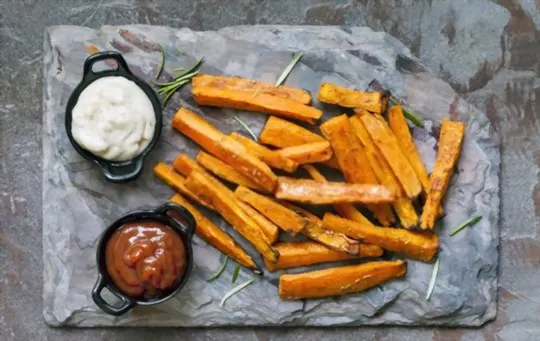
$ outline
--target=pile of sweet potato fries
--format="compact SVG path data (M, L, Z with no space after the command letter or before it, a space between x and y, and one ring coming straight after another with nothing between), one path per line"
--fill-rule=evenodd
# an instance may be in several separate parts
M319 125L320 134L291 122L286 119L303 121L315 125L324 112L310 105L312 99L310 93L302 89L240 78L200 74L192 79L192 93L197 105L238 109L265 113L270 115L257 141L234 132L229 134L220 131L200 116L185 108L180 108L172 120L172 126L204 149L194 158L182 153L170 164L160 162L154 167L155 174L178 193L169 200L186 207L194 216L197 222L196 234L246 268L261 271L253 259L231 236L202 215L191 203L198 204L218 213L261 254L268 271L366 257L380 257L385 250L416 260L431 261L437 253L439 241L433 230L436 220L442 213L442 202L460 152L464 134L464 123L442 120L437 157L431 176L427 172L400 106L388 107L388 94L384 92L363 92L327 83L321 85L317 98L321 102L354 109L354 116L342 115L334 117ZM282 274L279 281L279 296L284 299L293 299L329 296L361 291L406 274L406 262L402 260L370 262L296 274ZM344 182L328 182L318 168L318 164L342 171ZM318 205L331 205L337 214L327 211L321 219L297 204ZM300 233L310 240L302 242L278 242L280 231L293 236ZM373 217L370 221L357 206L362 204ZM310 178L293 178L300 169ZM424 206L420 215L414 207Z

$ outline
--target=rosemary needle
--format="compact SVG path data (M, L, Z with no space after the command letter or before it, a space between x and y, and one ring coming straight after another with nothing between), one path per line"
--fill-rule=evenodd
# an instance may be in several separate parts
M285 69L278 79L275 85L276 85L276 87L282 84L294 67L301 58L303 55L303 53L299 53L293 57L293 59Z
M233 117L248 133L252 136L255 141L257 141L257 137L249 127L248 125L241 120L238 116L234 115Z
M429 300L434 288L438 273L439 270L440 258L437 258L436 262L435 262L429 285L427 294L426 295L426 300Z
M450 236L453 236L465 228L469 226L471 226L475 224L482 219L482 216L473 216L457 226L450 234Z
M236 281L239 275L239 273L241 269L240 265L237 264L234 271L232 279L232 281L233 285Z
M419 118L402 107L402 110L405 117L419 127L424 128L424 126L423 122ZM398 101L395 98L391 97L390 98L390 102L395 105L400 105Z
M211 282L215 280L221 276L221 275L224 271L226 267L228 261L228 257L226 257L219 270L218 271L218 272L208 279L207 278L207 282Z
M231 297L235 294L240 291L254 282L253 278L235 287L228 292L227 292L223 298L220 303L220 306L223 307L224 303Z

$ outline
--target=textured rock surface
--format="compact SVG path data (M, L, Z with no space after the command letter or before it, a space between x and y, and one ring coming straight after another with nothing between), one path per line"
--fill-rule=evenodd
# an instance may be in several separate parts
M500 160L498 138L485 115L458 98L450 86L424 72L425 68L403 45L389 35L363 27L342 28L336 27L258 26L225 28L217 32L195 32L188 29L175 30L162 27L140 26L107 27L97 30L68 26L57 26L47 29L45 37L45 58L43 170L44 317L52 325L96 326L101 325L187 326L254 325L323 325L402 324L479 325L495 317L499 234L499 178ZM141 179L130 185L110 185L102 179L97 169L74 151L64 133L64 109L71 92L81 78L81 66L89 50L119 49L135 73L148 80L155 74L161 58L156 43L160 43L166 51L168 71L181 66L187 67L203 55L207 58L201 72L221 73L271 81L275 80L290 61L292 50L306 53L287 80L287 84L307 89L315 94L321 81L329 81L364 89L374 77L426 120L427 130L415 128L414 134L429 170L434 160L439 121L448 115L466 122L467 130L462 155L446 201L446 215L440 227L441 265L434 294L428 303L424 298L432 270L432 264L409 261L407 279L392 282L364 293L320 300L298 301L282 301L278 299L276 285L279 273L268 274L229 300L223 309L218 303L229 289L233 266L228 267L224 275L210 284L205 281L219 266L220 253L195 236L195 267L187 286L178 296L159 307L140 309L120 318L109 317L94 306L89 296L96 271L94 258L96 241L105 226L124 213L143 205L160 203L172 196L172 191L153 176L151 165L158 160L172 160L181 150L195 156L200 148L170 127L170 121L179 106L194 106L188 87L175 96L165 111L164 130L160 143L147 160L147 166ZM242 129L233 119L234 111L200 107L200 112L224 132ZM450 239L449 230L475 213L485 217L478 225ZM238 115L258 134L267 115L243 112ZM326 119L339 113L338 107L324 107ZM221 219L211 215L215 222L232 231ZM176 46L185 53L179 57ZM242 280L252 275L243 273Z
M86 0L8 1L0 3L0 217L0 340L168 340L224 340L228 339L263 340L338 340L349 339L417 341L422 340L532 340L540 335L540 317L538 313L540 270L540 119L540 61L537 57L540 50L539 6L533 0L485 0L465 3L453 0L390 0L381 5L380 1L338 1L331 3L325 0L287 1L236 0L232 1L202 0L187 1L105 0L98 2ZM390 328L299 328L159 329L48 329L42 319L42 282L41 185L42 59L43 31L45 26L55 24L84 25L97 28L104 24L138 23L179 27L188 26L197 30L209 30L238 24L329 24L370 27L377 31L386 31L401 40L441 78L449 82L452 74L461 72L464 57L480 56L472 65L475 71L465 76L461 83L451 85L472 104L487 113L502 139L500 272L498 310L496 320L480 329ZM483 60L499 55L500 68L483 70ZM475 80L483 80L479 88L471 92L461 86ZM448 48L465 51L463 55L447 54ZM428 39L430 34L438 35L440 39ZM206 7L220 4L212 12ZM487 11L476 10L481 4ZM499 46L485 43L499 41Z

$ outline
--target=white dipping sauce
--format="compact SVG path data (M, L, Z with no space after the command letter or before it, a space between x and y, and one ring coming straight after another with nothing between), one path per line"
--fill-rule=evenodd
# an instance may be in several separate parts
M123 77L111 76L97 79L82 91L72 112L72 133L74 138L82 147L93 154L112 161L124 161L132 159L146 148L153 136L156 122L153 106L148 97L137 84Z

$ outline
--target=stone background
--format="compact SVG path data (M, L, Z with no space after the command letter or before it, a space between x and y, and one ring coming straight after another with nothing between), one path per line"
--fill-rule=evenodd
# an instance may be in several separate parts
M0 340L147 340L215 340L240 339L244 340L347 339L384 340L540 340L540 114L540 4L539 0L467 1L462 0L326 1L310 0L288 1L229 0L165 1L128 0L106 1L0 0ZM501 258L498 315L496 321L480 329L387 328L273 329L262 328L190 329L71 330L46 328L42 318L41 181L41 122L42 48L44 27L57 24L84 25L97 28L104 24L120 25L133 23L187 27L197 30L211 30L226 26L244 24L306 24L363 25L392 34L403 42L430 67L433 73L447 81L468 101L487 113L502 137L502 167Z

